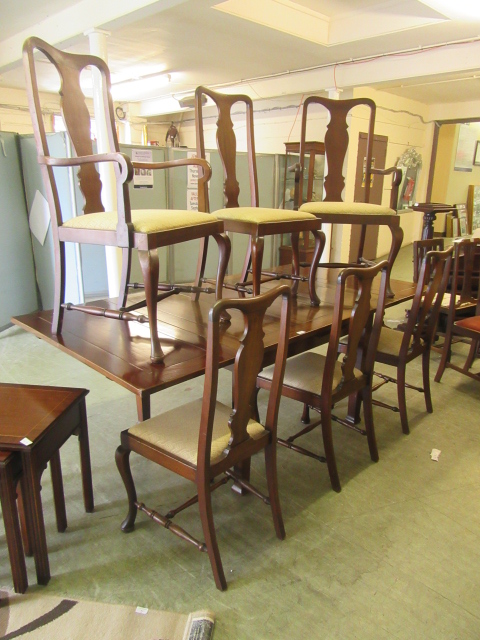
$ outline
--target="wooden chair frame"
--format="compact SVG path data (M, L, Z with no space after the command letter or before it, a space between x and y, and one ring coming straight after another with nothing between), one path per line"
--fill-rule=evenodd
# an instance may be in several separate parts
M470 371L474 361L477 356L480 337L474 328L477 321L471 318L464 317L471 314L474 309L475 316L480 315L480 297L479 272L475 268L475 263L479 260L480 238L470 239L465 238L454 242L453 270L449 304L446 325L445 338L441 353L441 358L434 382L440 382L446 368L450 368L476 380L480 380L480 373L474 373ZM470 343L470 348L463 368L451 362L452 346L455 338L467 339ZM473 295L476 286L476 296Z
M24 44L23 53L27 84L27 92L40 166L50 211L53 236L55 268L54 306L52 322L52 333L61 334L65 308L121 320L147 322L145 316L133 314L134 310L147 305L151 342L151 361L161 363L164 356L158 336L157 325L157 302L175 293L187 290L197 296L202 289L196 282L194 288L168 284L158 284L159 272L158 248L164 246L213 235L219 247L219 260L216 291L217 298L221 297L223 280L229 259L230 245L228 238L222 235L224 223L214 218L208 220L202 215L197 223L181 226L179 215L179 227L151 232L135 230L135 219L131 211L128 186L135 168L166 169L195 165L199 167L199 211L206 211L206 185L212 173L207 161L194 158L163 162L141 163L131 161L128 156L120 152L116 134L109 69L103 60L95 56L72 54L58 50L38 38L30 38ZM80 305L65 304L65 242L86 243L118 247L122 249L122 270L117 309ZM117 215L116 228L106 230L68 227L64 224L53 167L80 167L78 174L80 188L85 200L84 215L105 212L101 197L102 184L96 165L105 162L113 165L116 183ZM60 94L62 115L77 157L71 158L55 158L50 156L39 95L34 56L36 50L44 54L57 70L61 80ZM90 116L80 84L80 74L87 67L98 69L102 80L103 103L110 153L93 154L90 132ZM143 276L146 301L126 307L130 276L131 254L133 248L137 248Z
M405 389L410 388L416 390L424 394L427 412L432 414L433 410L430 388L429 368L431 347L435 339L438 318L443 296L449 278L452 258L453 246L443 251L429 251L423 260L412 305L403 334L398 355L381 351L382 345L382 336L381 334L375 361L392 366L397 369L397 379L380 373L374 373L383 380L377 385L372 388L374 392L389 381L397 384L399 407L393 407L377 400L373 400L374 404L400 413L402 431L406 434L410 433L408 424ZM406 369L407 363L422 355L423 388L414 386L406 382ZM391 332L396 331L385 326L382 331Z
M325 235L319 231L321 225L316 219L281 220L281 210L271 210L278 214L278 220L267 222L247 222L240 217L224 219L225 231L246 234L250 237L248 249L239 283L226 286L242 293L249 292L255 296L260 293L260 284L271 280L288 279L293 281L292 294L296 295L299 282L306 281L308 285L311 304L317 306L320 302L315 291L315 280L317 267L325 244ZM248 96L238 94L232 95L222 94L201 86L196 89L196 120L197 152L200 158L205 158L206 151L205 147L203 121L203 102L206 96L214 102L218 110L216 142L224 170L225 209L235 209L240 207L238 200L240 189L236 174L236 139L231 114L232 107L240 103L246 106L246 131L251 207L255 208L259 207L259 199L254 135L253 102ZM275 273L262 271L264 236L291 233L292 251L292 273ZM308 277L300 276L299 245L299 233L311 231L315 239L314 253ZM197 275L198 282L203 280L208 243L207 237L200 253ZM252 275L252 282L247 281L249 271ZM209 210L208 192L206 192L207 210ZM215 212L220 218L222 212Z
M127 430L123 431L116 455L117 465L126 487L129 505L128 514L122 525L122 531L127 532L133 531L137 510L141 510L158 523L199 549L208 552L217 588L224 590L227 586L218 547L212 513L211 492L226 482L226 479L216 480L218 476L227 476L271 506L277 538L284 539L285 533L278 494L276 464L276 429L282 382L288 345L291 290L286 284L251 299L223 300L216 303L209 314L205 381L198 436L197 464L193 464ZM222 314L236 309L244 315L245 329L233 368L233 396L232 411L228 425L231 437L221 459L211 464L212 433L216 406L220 352L220 321ZM138 501L129 462L131 450L196 483L198 495L164 516L149 509ZM268 307L281 296L281 315L272 389L269 399L264 433L254 439L247 433L247 425L253 416L256 377L263 363L263 321ZM255 489L246 479L231 469L249 465L251 455L265 449L268 498ZM172 521L175 514L198 501L205 542L201 543ZM155 427L161 430L161 416L157 416ZM182 415L182 407L178 407L179 421ZM141 423L142 430L148 426L147 422Z
M287 440L279 439L277 443L327 464L332 486L338 493L341 489L333 445L332 420L367 436L371 459L378 462L378 452L374 429L371 394L373 367L377 342L383 320L386 295L386 286L389 268L387 260L370 267L352 267L343 270L337 278L332 326L326 358L319 354L305 353L288 360L281 395L302 402L306 407L302 421L310 423L308 407L319 413L321 418ZM364 430L332 414L332 409L341 399L360 393L363 400L365 420ZM341 365L336 364L340 337L344 334L346 282L349 278L354 279L357 294L348 322L348 341ZM311 431L321 424L325 458L293 443L298 437ZM311 391L309 382L314 364L312 357L323 364L323 376L320 388ZM381 277L373 325L371 301L373 281L381 271ZM257 388L269 389L272 383L270 372L267 368L257 377ZM333 384L338 366L342 366L340 383Z
M303 103L299 162L294 166L295 176L295 189L294 198L295 206L303 211L317 213L306 204L302 206L303 180L307 141L306 134L309 108L313 105L321 105L329 112L330 118L324 140L326 163L329 171L324 180L325 197L323 202L343 202L342 195L345 185L345 178L343 174L343 167L349 142L347 116L353 108L360 105L366 106L370 111L367 139L365 187L364 202L368 204L370 192L370 184L372 176L377 175L381 176L392 175L392 185L390 201L390 207L393 211L388 213L378 205L372 205L373 211L362 215L354 211L357 204L353 203L350 212L329 213L323 217L323 223L346 224L361 224L360 241L356 260L353 264L322 262L321 267L342 267L373 263L363 258L367 224L387 225L392 236L392 243L387 260L391 269L401 247L403 236L403 231L400 226L400 217L396 213L399 187L402 177L402 171L397 166L382 170L371 166L376 108L375 101L365 98L335 100L318 96L308 96ZM387 286L387 297L395 297L388 281ZM375 212L374 207L379 207L380 212ZM321 219L323 213L318 213Z

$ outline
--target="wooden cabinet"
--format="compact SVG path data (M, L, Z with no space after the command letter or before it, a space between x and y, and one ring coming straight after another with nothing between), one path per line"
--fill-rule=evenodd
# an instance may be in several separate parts
M302 202L321 201L323 197L324 161L325 150L324 143L315 141L306 143L305 148L304 170L300 180L300 186L302 190ZM295 174L294 170L295 164L299 162L300 142L286 142L285 147L285 165L283 187L283 208L293 210L298 208L294 200L295 188ZM300 262L310 262L313 255L314 241L310 234L302 235L300 241ZM291 264L291 255L290 236L284 233L279 250L279 265Z

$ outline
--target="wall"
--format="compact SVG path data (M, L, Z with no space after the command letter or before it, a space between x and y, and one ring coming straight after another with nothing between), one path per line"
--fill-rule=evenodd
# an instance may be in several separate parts
M26 92L24 90L3 88L0 91L0 131L10 131L23 134L33 133ZM47 132L53 131L52 118L53 113L60 113L59 100L59 95L42 93L41 95L42 107L45 109L44 116L45 127Z

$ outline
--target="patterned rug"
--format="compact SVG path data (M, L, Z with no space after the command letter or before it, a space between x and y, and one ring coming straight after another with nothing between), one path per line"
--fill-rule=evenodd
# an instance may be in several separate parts
M214 626L214 616L209 612L202 611L190 614L182 614L170 612L150 610L138 607L97 603L43 595L40 591L19 595L0 588L0 638L4 640L22 639L27 640L211 640Z

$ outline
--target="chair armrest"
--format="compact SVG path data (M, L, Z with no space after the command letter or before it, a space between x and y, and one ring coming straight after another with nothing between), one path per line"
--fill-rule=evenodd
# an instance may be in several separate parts
M165 161L161 162L132 162L132 167L134 168L152 169L152 170L173 168L183 166L197 166L201 167L203 174L198 178L202 182L206 182L210 179L212 172L210 165L206 160L199 158L184 158L182 159Z
M57 158L49 156L38 155L38 160L39 164L43 164L49 166L66 167L92 163L111 162L117 162L120 166L120 179L122 183L129 182L133 179L133 167L130 158L124 154L119 152L98 154L68 158Z
M398 190L402 180L402 170L398 167L392 167L382 170L381 169L371 168L370 173L378 175L387 175L392 174L392 182L390 202L390 207L395 210L397 210L398 196Z

